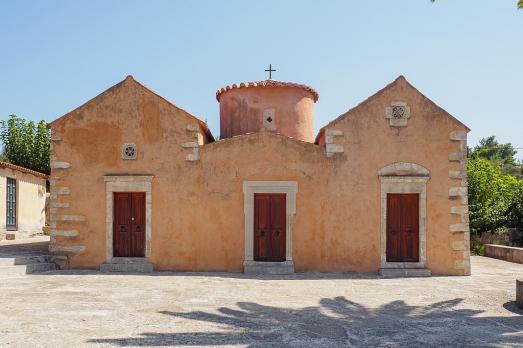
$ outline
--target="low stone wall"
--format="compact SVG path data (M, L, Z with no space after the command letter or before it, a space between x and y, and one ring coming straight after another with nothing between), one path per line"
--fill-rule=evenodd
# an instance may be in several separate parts
M490 244L486 244L485 256L503 260L513 262L519 263L523 264L523 248L513 247L498 245Z
M497 231L493 233L489 232L485 232L481 234L477 233L471 234L471 246L473 247L477 245L488 244L511 246L518 247L522 246L523 238L523 229L508 228L503 230Z

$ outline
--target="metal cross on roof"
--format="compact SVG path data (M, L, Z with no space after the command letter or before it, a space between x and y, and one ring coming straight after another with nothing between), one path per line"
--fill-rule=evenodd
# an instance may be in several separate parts
M272 78L272 72L274 72L277 70L273 69L272 70L272 66L273 65L269 64L269 69L264 70L267 72L269 72L269 80L273 79Z

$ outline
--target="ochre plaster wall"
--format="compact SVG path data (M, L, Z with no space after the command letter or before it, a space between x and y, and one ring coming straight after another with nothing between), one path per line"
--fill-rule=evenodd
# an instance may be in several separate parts
M78 237L54 237L52 241L57 253L68 254L68 267L96 268L105 261L106 219L104 175L114 173L153 174L151 260L156 270L203 271L241 271L244 254L244 224L242 183L246 180L269 180L296 181L298 185L296 213L293 222L293 258L297 272L377 272L380 266L380 182L377 174L379 169L394 162L413 162L429 169L431 177L427 184L427 266L434 274L463 274L453 263L463 258L463 252L452 251L451 244L457 237L449 232L449 225L460 222L448 212L455 203L449 199L449 188L456 185L449 177L449 170L458 170L459 163L448 162L448 153L459 151L459 144L448 139L451 131L467 129L402 80L392 84L329 126L342 131L344 135L335 140L344 146L344 152L330 157L326 156L324 146L301 141L268 132L259 132L213 142L200 147L200 160L185 161L186 150L180 145L192 140L185 127L194 122L194 118L147 91L133 81L126 81L121 86L112 89L51 125L54 135L60 139L54 142L53 153L56 161L71 164L68 169L53 169L51 178L55 193L63 187L70 188L70 194L57 196L56 201L70 204L60 209L59 215L75 216L76 221L57 221L53 228L60 230L78 230ZM385 116L385 108L398 99L405 102L412 108L407 128L391 128ZM123 161L120 155L120 146L124 141L137 143L138 157L136 161Z
M6 233L15 234L15 238L20 238L37 233L42 233L42 228L45 223L46 179L8 168L0 168L0 240ZM6 192L7 178L12 178L17 180L17 226L16 230L10 231L6 231Z

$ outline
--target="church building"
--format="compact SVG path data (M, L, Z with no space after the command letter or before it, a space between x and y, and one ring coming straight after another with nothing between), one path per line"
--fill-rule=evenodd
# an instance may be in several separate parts
M401 76L375 94L313 133L314 107L320 95L312 88L302 84L270 80L232 84L216 92L220 113L220 136L214 137L206 123L129 77L72 111L49 124L52 134L49 217L51 232L50 251L61 268L85 268L109 271L214 271L279 274L298 272L371 272L387 276L470 275L467 187L467 127L426 97Z

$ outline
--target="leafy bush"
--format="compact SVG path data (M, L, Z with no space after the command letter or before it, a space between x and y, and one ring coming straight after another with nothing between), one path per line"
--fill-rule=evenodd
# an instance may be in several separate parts
M520 181L508 210L508 226L516 228L523 228L523 181Z
M471 252L474 255L484 256L485 254L486 248L484 244L477 244L472 247Z

